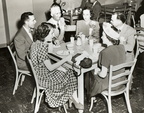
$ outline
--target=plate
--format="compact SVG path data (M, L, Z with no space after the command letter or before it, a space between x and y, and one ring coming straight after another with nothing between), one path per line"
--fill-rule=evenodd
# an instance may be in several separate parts
M55 45L52 47L57 48L62 47L59 45Z
M69 55L69 51L65 50L62 50L55 52L59 55Z

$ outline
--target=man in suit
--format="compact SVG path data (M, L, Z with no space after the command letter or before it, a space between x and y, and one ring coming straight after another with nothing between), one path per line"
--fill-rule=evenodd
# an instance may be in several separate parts
M92 5L89 1L90 0L82 0L80 7L82 10L86 8L91 8L91 4Z
M91 5L92 3L91 8L92 15L91 19L94 20L98 21L101 11L101 5L99 1L97 0L90 0Z
M14 39L14 43L16 51L16 58L17 64L19 69L28 70L28 69L25 59L28 52L33 41L33 37L31 31L33 31L33 30L35 26L36 21L33 13L29 12L24 12L21 16L21 21L23 25L22 25L21 29L17 32L15 37Z
M120 40L121 44L123 44L125 48L126 54L126 62L128 61L132 61L134 58L134 51L135 41L135 37L134 35L136 34L136 30L130 26L126 24L125 25L126 20L126 16L122 13L117 13L119 12L115 13L114 13L111 18L111 23L112 23L114 27L116 27L120 35Z

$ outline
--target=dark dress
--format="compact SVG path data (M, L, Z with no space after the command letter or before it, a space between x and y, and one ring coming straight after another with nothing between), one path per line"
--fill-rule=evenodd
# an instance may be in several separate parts
M100 66L103 66L109 69L110 65L117 65L125 62L126 57L124 47L123 45L113 45L111 46L110 46L102 51L101 52L99 58L99 62ZM104 77L106 78L102 78L99 76L97 74L93 85L91 91L91 96L95 96L95 95L100 93L104 90L108 88L108 78L109 76ZM121 71L125 71L124 70L120 70L116 72L115 71L114 75L120 73ZM118 82L120 79L118 79L115 81L113 82ZM122 79L126 79L124 78L120 78Z
M137 25L139 20L140 22L140 17L143 13L144 15L144 0L143 0L143 4L139 7L135 14L135 22Z
M73 71L69 69L68 69L66 73L62 71L56 69L52 71L49 71L46 67L44 63L45 60L49 59L48 52L48 44L38 41L37 41L33 43L31 49L31 57L34 68L38 77L39 82L40 86L44 87L46 88L45 92L46 96L45 100L49 105L51 107L57 107L61 106L68 101L68 100L72 95L75 90L77 90L77 80L75 76L73 75Z

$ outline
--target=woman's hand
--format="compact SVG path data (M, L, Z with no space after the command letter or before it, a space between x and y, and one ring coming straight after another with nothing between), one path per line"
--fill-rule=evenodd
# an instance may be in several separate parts
M100 68L96 68L94 71L94 75L96 75L100 72Z
M58 46L59 44L60 46L60 44L59 40L55 40L54 43L54 44Z
M65 24L66 26L64 18L61 17L59 21L59 27L63 32L65 29Z

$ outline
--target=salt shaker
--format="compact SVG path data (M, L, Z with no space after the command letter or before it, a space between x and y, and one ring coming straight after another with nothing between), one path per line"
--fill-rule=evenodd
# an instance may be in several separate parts
M81 39L79 38L77 38L77 45L81 45Z

